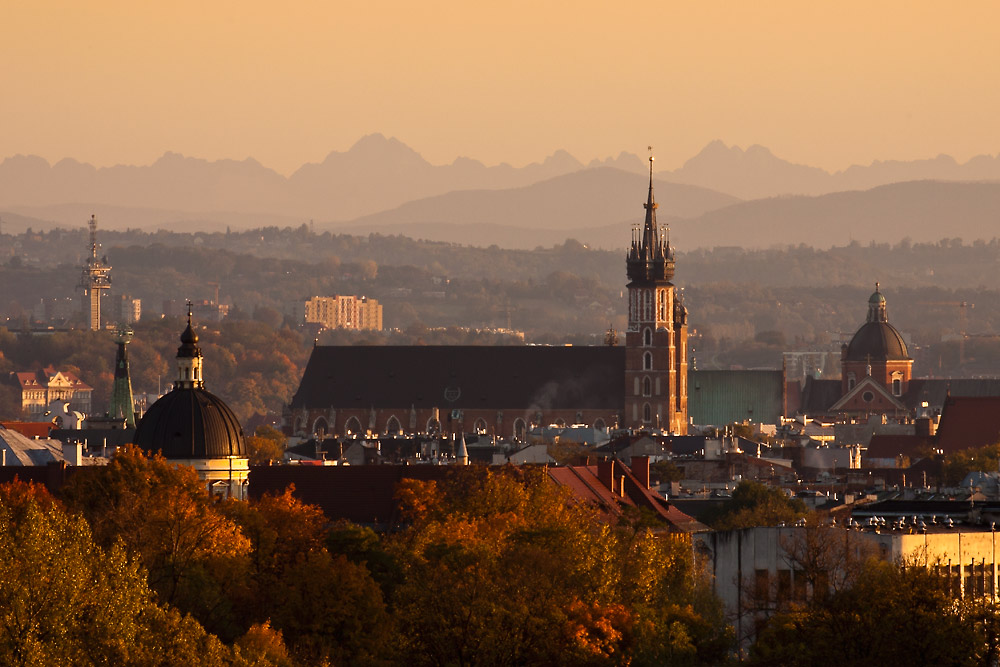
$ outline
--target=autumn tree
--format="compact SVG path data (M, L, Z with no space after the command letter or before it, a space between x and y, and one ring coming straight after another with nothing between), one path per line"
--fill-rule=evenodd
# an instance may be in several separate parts
M62 664L85 665L235 665L233 653L189 617L183 617L175 610L156 604L140 562L117 543L106 549L94 544L88 524L81 516L69 514L40 488L17 482L0 486L0 663L8 665L43 665Z
M705 590L694 575L688 543L658 537L650 530L615 530L590 507L573 500L568 491L549 482L543 469L508 469L498 472L471 466L454 471L441 485L411 480L402 483L398 494L412 527L389 540L388 547L399 560L405 576L389 602L402 631L398 636L403 651L419 664L644 664L683 661L693 664L719 662L731 641L722 619L698 593Z
M63 489L63 497L70 508L81 513L90 522L96 542L106 548L119 542L130 552L137 554L148 571L149 583L161 601L193 615L210 631L226 639L233 639L245 630L237 624L231 602L231 592L244 584L250 543L234 522L221 511L219 502L211 498L192 467L172 465L159 455L148 457L138 448L129 446L118 450L109 465L74 475Z
M389 645L390 622L379 588L363 565L350 562L346 557L333 555L326 548L326 519L318 508L298 501L290 488L280 494L268 495L249 503L230 503L224 506L225 512L239 527L250 543L249 560L245 583L236 599L243 625L270 623L274 629L281 632L292 650L305 664L332 663L368 663L380 659Z

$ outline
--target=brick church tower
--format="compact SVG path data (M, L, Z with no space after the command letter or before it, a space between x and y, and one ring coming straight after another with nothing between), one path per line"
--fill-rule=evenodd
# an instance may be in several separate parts
M628 298L629 309L626 342L624 425L634 428L661 428L675 434L687 434L687 312L671 281L674 275L675 264L668 237L657 228L652 178L653 157L650 157L650 182L643 230L633 230L632 244L627 256Z

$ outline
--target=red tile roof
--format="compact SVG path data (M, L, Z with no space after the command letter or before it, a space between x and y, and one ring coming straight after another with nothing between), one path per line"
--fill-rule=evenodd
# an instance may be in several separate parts
M970 448L986 446L1000 442L1000 397L974 396L950 396L945 401L937 434L938 446L946 454Z

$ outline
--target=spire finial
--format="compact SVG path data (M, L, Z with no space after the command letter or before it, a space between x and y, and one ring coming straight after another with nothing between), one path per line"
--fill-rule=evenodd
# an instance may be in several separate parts
M192 320L192 311L193 305L191 301L187 299L186 303L187 311L187 322L190 327Z

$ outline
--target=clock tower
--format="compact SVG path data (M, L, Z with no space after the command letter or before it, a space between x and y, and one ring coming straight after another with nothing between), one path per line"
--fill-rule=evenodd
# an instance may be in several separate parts
M650 156L650 178L644 225L641 230L633 229L632 243L627 255L628 323L626 336L625 393L624 424L632 428L661 429L676 434L687 434L687 312L672 282L675 268L674 257L666 233L657 228L652 178L653 160Z

